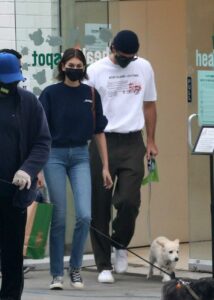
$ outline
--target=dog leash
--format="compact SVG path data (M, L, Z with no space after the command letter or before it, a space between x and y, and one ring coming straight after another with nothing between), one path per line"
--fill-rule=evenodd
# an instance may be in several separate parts
M151 155L150 159L148 160L147 161L147 165L148 173L147 177L144 178L142 182L142 185L148 184L148 199L147 216L147 220L148 236L149 241L150 245L152 241L151 226L151 207L152 189L152 182L158 182L159 180L159 178L157 170L157 165L155 159L155 157Z
M166 274L172 279L177 279L174 272L170 273L155 265L146 259L136 253L118 242L114 240L99 230L95 227L91 225L90 224L90 228L94 231L98 233L100 235L104 237L110 241L114 244L118 246L119 246L119 248L127 251L140 259L149 264L153 266L153 267ZM83 222L85 222L84 220Z
M1 178L0 177L0 182L11 185L13 185L13 186L18 188L19 187L15 185L11 182L7 180L5 180ZM34 191L34 189L30 189L32 188L28 189L28 191Z
M181 288L181 286L184 286L195 300L201 300L201 299L190 286L190 282L184 281L180 279L178 279L176 286L177 289Z
M149 242L151 245L152 240L151 227L151 204L152 190L152 186L151 181L148 185L148 203L147 216L147 220L148 234Z
M13 185L13 186L18 188L19 187L15 185L11 182L7 180L0 178L0 182L11 185ZM35 191L40 189L37 187L35 188L37 189L33 189L31 188L27 190L29 191Z
M0 178L0 182L2 182L7 184L14 185L12 183L6 180Z

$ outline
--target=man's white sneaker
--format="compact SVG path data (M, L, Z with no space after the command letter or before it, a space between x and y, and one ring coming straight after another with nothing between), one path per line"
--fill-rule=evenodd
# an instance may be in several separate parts
M115 254L114 265L114 269L116 273L125 273L127 271L128 265L128 259L127 250L120 249L116 249L115 247Z
M99 273L98 278L98 282L103 283L114 283L114 281L115 281L111 270L103 270L103 271Z

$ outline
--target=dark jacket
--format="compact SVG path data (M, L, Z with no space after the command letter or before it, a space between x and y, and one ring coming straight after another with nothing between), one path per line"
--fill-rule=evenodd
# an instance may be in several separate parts
M18 124L20 131L20 140L19 144L20 158L21 163L19 168L29 174L31 177L32 184L29 190L25 189L21 191L17 188L13 201L14 205L18 207L26 207L30 205L35 199L36 195L37 175L41 170L48 159L51 143L51 138L45 114L41 104L37 99L34 94L21 88L18 88L18 92L19 96L17 102L17 107L16 105L17 113Z

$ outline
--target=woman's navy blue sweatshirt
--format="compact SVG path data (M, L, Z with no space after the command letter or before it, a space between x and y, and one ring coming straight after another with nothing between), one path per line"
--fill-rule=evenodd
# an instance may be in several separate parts
M52 147L73 147L85 145L87 141L91 139L93 134L102 133L108 122L106 118L103 114L103 111L100 96L95 89L95 117L93 116L92 91L90 86L82 83L77 87L70 87L62 82L48 86L44 89L39 98L45 110L52 138Z

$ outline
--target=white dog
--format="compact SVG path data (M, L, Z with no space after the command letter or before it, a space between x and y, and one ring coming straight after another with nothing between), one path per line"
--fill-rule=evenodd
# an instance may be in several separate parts
M177 262L179 259L179 240L177 239L173 241L170 240L165 237L161 236L160 236L153 241L150 248L150 257L149 259L152 264L157 263L158 266L165 271L170 274L175 271L175 266ZM163 279L161 280L164 282L171 280L170 276L165 273L162 272ZM150 265L149 272L146 278L150 278L153 274L153 267L154 266Z

